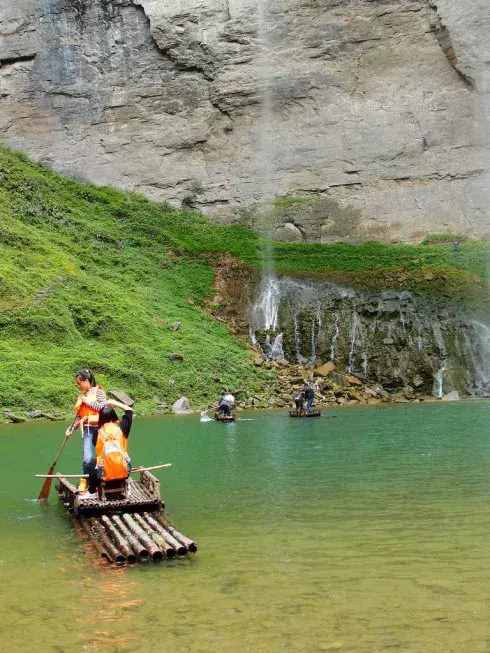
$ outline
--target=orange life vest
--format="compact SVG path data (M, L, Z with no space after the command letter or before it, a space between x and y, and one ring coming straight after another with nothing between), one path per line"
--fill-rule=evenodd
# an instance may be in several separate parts
M85 394L80 397L75 405L75 409L76 415L80 418L94 416L98 416L100 412L101 408L95 408L92 404L97 405L97 391L98 387L93 387Z
M124 435L119 425L115 422L108 422L99 429L96 446L97 465L103 469L103 480L114 480L127 478L129 473L129 458L127 450L127 439Z

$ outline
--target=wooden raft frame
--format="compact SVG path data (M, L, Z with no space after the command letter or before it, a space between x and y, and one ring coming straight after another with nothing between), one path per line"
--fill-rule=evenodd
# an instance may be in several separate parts
M57 477L56 489L60 500L68 511L76 516L91 516L124 512L128 513L145 512L158 512L163 510L165 506L160 496L160 484L159 479L148 471L141 471L139 481L129 478L127 497L122 499L103 500L92 496L88 497L79 493L77 488L72 483L62 476Z
M293 418L306 418L317 417L321 417L321 411L319 410L313 411L309 413L305 412L300 413L299 415L296 410L292 410L290 411L289 412L289 416Z

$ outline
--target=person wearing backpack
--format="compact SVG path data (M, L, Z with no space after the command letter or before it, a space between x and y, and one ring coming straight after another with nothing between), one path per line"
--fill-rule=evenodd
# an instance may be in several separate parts
M108 400L105 407L100 411L97 438L95 443L96 455L96 463L98 475L103 481L120 480L128 477L131 467L131 462L128 451L128 439L132 424L133 411L130 406L114 400ZM114 407L122 409L124 413L120 421Z

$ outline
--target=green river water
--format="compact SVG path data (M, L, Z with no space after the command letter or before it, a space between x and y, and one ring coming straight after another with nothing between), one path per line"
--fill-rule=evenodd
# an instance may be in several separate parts
M420 653L490 651L490 403L482 402L340 409L329 412L338 417L295 421L278 412L240 414L244 418L233 425L199 422L198 417L135 420L131 448L134 464L174 463L170 470L159 472L168 511L176 526L199 543L199 553L191 559L114 569L101 563L75 532L53 493L47 509L33 501L42 483L31 474L46 471L62 438L63 424L36 424L0 427L1 486L0 493L1 649L10 653L95 651L103 653L189 652L193 653L335 651L358 653L393 651ZM58 467L61 472L79 471L80 439L75 435Z

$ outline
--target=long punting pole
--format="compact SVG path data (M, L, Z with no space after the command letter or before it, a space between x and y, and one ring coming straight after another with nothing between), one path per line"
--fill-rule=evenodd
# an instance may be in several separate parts
M35 474L34 476L37 478L61 478L59 477L68 478L89 478L89 475L85 474L67 474L57 473L55 474ZM163 464L159 465L145 467L138 467L131 469L130 473L138 473L146 471L151 471L161 469L170 468L173 464Z

